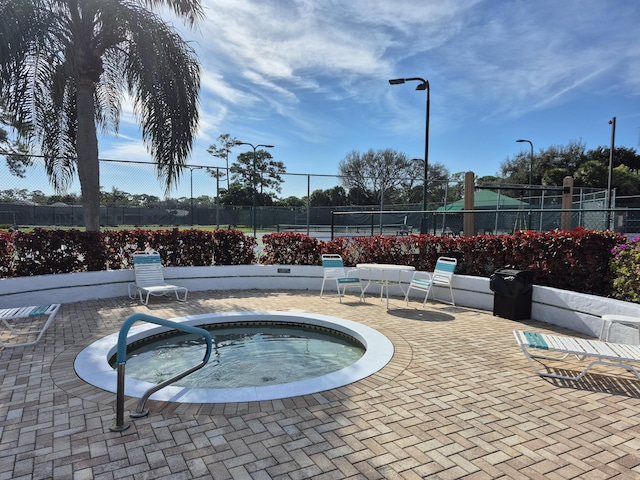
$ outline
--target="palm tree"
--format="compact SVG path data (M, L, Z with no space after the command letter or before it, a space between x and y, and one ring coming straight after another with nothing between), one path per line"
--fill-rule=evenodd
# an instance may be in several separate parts
M80 181L86 230L99 231L99 206L100 192L97 129L117 131L124 94L129 94L133 100L136 115L142 127L142 138L156 161L158 177L164 180L168 192L179 178L191 149L198 120L198 96L200 84L200 70L193 49L150 8L168 7L191 27L203 15L200 0L0 0L0 95L14 124L27 127L25 137L39 145L51 183L58 191L68 186L76 172Z

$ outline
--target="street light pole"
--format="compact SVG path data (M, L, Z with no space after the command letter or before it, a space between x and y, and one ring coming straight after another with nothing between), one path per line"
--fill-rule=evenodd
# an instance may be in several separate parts
M524 143L529 143L530 147L530 158L529 181L529 185L528 202L531 206L531 201L533 177L534 156L533 143L529 140L523 139L519 139L515 142ZM528 228L532 229L532 215L531 208L529 208L528 218L529 222Z
M259 144L254 146L253 144L245 142L237 142L237 145L247 145L253 148L253 162L252 169L253 203L252 219L253 227L253 232L254 238L257 238L256 217L257 202L256 173L256 152L257 148L261 147L268 148L274 148L274 146L272 145Z
M612 195L612 181L613 163L614 157L615 137L616 121L616 117L613 117L609 122L610 125L612 125L611 134L611 142L609 158L608 178L607 191L607 216L606 229L612 229L611 221Z
M425 136L424 170L423 187L423 215L420 229L421 233L428 233L427 219L426 215L427 207L427 192L428 170L429 131L430 117L430 86L428 80L417 77L411 78L402 78L389 80L390 85L398 85L410 81L417 81L421 83L415 89L419 91L426 90L426 113Z
M531 153L530 154L530 162L529 181L529 187L531 187L533 182L533 174L534 158L533 145L531 141L529 140L523 139L519 139L515 141L520 143L525 142L530 144Z

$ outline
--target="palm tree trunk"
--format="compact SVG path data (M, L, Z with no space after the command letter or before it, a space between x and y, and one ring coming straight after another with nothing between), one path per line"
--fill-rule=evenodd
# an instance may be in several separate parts
M77 88L77 111L78 125L76 143L76 149L78 165L78 174L80 183L85 226L87 231L99 231L100 227L99 216L100 208L100 188L98 150L98 145L95 120L94 87L93 82L79 80Z

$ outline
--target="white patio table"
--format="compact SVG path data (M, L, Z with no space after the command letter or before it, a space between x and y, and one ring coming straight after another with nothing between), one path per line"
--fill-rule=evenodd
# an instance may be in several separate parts
M356 265L359 271L361 280L365 280L368 282L363 289L363 295L371 284L378 284L381 286L380 295L381 300L384 292L386 293L387 309L389 308L389 296L388 289L390 285L399 286L404 295L405 292L402 286L402 272L411 272L415 270L414 266L391 264L367 263L361 263ZM360 271L366 271L366 278L364 278Z

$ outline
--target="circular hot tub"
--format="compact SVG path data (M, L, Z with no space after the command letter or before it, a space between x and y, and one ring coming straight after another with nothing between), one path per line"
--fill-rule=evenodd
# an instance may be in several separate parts
M189 403L212 403L272 400L314 393L346 385L369 376L381 369L391 360L394 351L393 344L380 332L359 323L335 317L299 312L232 312L205 314L171 319L173 321L207 329L213 334L217 325L223 326L238 325L244 329L255 328L259 337L261 328L270 326L287 325L303 332L307 329L310 337L315 337L319 330L332 332L362 347L365 352L355 362L329 373L318 376L304 376L293 382L265 385L261 382L251 385L249 379L241 384L246 386L234 388L200 388L197 384L184 386L170 385L153 394L150 398L156 400ZM79 377L96 387L116 393L118 373L110 363L117 351L118 333L105 337L86 347L76 358L74 366ZM148 340L167 334L171 329L153 324L141 324L130 329L127 339L127 346L145 344ZM125 395L140 398L144 393L162 380L154 383L125 376ZM299 352L289 358L284 347L280 358L269 360L274 364L300 363ZM250 370L251 366L244 364L238 370ZM243 371L238 371L239 376L243 376Z

